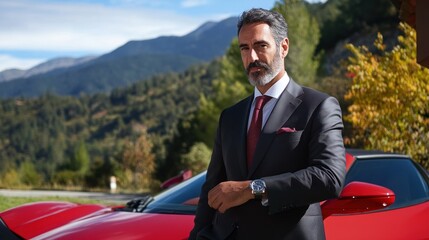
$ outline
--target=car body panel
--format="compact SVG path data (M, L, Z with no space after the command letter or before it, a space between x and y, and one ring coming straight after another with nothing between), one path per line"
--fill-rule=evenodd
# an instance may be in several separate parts
M77 204L58 202L37 202L20 207L14 208L0 214L0 216L12 231L18 234L25 239L61 239L65 240L70 239L119 239L187 239L189 232L193 225L194 215L141 213L118 211L110 208L92 204ZM167 230L164 226L168 226Z
M324 220L325 227L326 239L333 240L340 240L385 239L393 240L418 239L429 239L429 202L425 202L417 205L390 210L385 210L361 214L341 215L335 215L328 217Z
M145 213L137 213L129 212L116 211L77 221L75 221L34 238L34 240L46 240L50 239L73 240L77 239L82 240L104 239L115 240L121 240L125 239L129 240L146 239L176 239L180 240L187 239L190 231L193 226L194 215L159 214Z
M71 222L83 218L87 218L99 214L103 211L105 211L105 207L101 205L90 204L79 204L63 202L38 202L36 203L29 203L0 213L0 217L13 232L19 233L20 236L28 239Z

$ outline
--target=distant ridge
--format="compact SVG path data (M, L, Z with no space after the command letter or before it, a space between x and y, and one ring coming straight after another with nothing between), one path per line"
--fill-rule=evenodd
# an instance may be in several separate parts
M85 56L87 57L73 58L69 57L65 57L55 58L42 63L37 65L33 67L28 70L14 69L10 69L0 72L0 82L4 81L8 81L19 78L27 78L38 74L42 74L59 68L66 68L78 65L87 62L97 57L95 56Z

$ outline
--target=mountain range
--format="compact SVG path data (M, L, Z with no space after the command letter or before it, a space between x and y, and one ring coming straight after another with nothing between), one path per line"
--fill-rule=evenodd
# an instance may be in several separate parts
M237 17L231 17L219 22L207 22L185 36L164 36L148 40L130 41L114 50L100 56L90 56L78 58L60 58L52 59L26 71L15 69L6 70L0 73L0 98L27 97L36 97L47 92L60 95L78 96L82 94L91 94L101 92L108 92L115 88L128 86L134 82L147 79L155 75L171 72L181 72L195 64L210 61L223 55L236 35Z

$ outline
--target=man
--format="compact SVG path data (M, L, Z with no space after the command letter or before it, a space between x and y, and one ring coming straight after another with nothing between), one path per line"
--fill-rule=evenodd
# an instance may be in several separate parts
M189 239L294 239L325 239L324 226L319 202L331 198L336 198L341 191L345 174L345 152L342 137L343 124L340 107L336 99L327 95L308 88L302 87L289 78L284 68L284 61L289 49L289 41L287 37L287 25L281 14L263 9L252 9L243 13L238 22L238 38L242 60L251 84L255 86L254 94L222 112L210 164L208 168L206 181L203 185L194 225ZM257 100L260 95L265 95L265 102ZM256 102L262 106L255 107Z

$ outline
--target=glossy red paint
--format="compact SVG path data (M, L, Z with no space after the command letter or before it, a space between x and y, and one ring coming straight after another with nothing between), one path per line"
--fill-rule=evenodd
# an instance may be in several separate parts
M11 209L0 214L0 217L7 223L10 229L26 239L43 240L52 239L73 240L78 239L82 240L105 239L113 240L154 239L176 239L178 240L187 239L189 233L193 226L194 215L156 214L152 214L114 211L110 208L103 207L98 205L80 205L71 203L53 202L38 202Z
M353 198L353 199L361 195L365 195L369 197L373 196L377 197L382 196L393 196L393 201L394 199L394 192L389 189L384 187L369 183L363 182L353 182L344 187L344 188L341 193L340 198L344 199L347 198Z
M21 236L27 239L32 238L40 234L56 228L70 222L83 218L87 218L107 211L106 207L99 205L82 205L73 203L61 202L38 202L23 205L0 213L0 217L5 221L10 229L15 232L19 232Z
M75 221L34 238L34 240L46 240L50 239L73 240L82 240L105 239L114 240L135 240L148 239L183 240L188 238L189 233L193 226L194 215L157 214L122 212L118 211L108 213L90 218Z
M356 159L354 156L348 153L346 153L346 171L350 170L349 169Z
M333 214L346 214L363 213L376 210L382 209L387 207L391 205L395 202L395 195L392 190L384 187L368 183L362 182L351 182L344 188L339 198L326 201L321 205L323 213L324 219Z
M429 202L425 202L411 206L389 210L378 211L361 214L334 215L330 216L324 220L326 236L327 240L340 240L385 239L393 240L394 239L400 240L405 239L428 239L429 233L428 223L429 209Z

